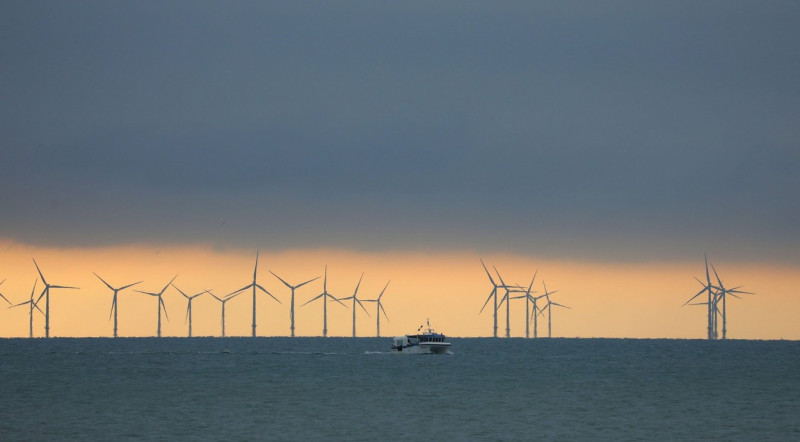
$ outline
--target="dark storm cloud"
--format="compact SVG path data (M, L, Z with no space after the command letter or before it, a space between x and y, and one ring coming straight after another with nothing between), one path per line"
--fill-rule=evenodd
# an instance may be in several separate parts
M567 257L654 258L692 256L707 248L732 257L796 260L799 242L800 92L799 6L791 2L646 3L414 2L394 3L266 2L3 2L0 6L0 186L3 214L0 235L38 244L93 245L126 242L196 242L267 247L442 248L521 251Z

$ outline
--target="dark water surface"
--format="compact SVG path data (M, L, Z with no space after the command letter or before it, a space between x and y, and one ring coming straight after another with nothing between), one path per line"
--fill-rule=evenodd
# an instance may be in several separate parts
M716 341L595 339L453 339L453 356L388 354L389 338L172 338L60 339L0 339L0 440L116 440L120 439L201 440L780 440L800 440L800 341Z

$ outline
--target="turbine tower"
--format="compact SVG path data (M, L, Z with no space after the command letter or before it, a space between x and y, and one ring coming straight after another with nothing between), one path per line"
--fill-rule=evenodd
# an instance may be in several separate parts
M49 339L49 319L50 293L50 289L78 289L77 287L65 286L50 284L47 282L42 273L35 260L36 259L32 259L35 265L41 279L45 285L45 287L36 301L37 306L43 295L45 298L45 337Z
M123 286L119 288L114 288L107 282L101 278L98 274L93 272L94 275L101 281L111 290L113 291L113 298L111 307L110 316L113 314L114 323L113 334L114 338L118 337L118 303L118 292L130 287L138 284L142 282L142 281L137 282Z
M186 320L188 320L188 337L192 337L192 303L194 299L208 292L208 289L190 296L185 293L173 284L170 285L174 288L184 296L188 300L187 307Z
M346 307L339 299L332 295L327 292L327 266L325 266L323 288L323 292L305 303L301 307L306 305L318 299L323 298L323 337L327 337L327 299L330 298L342 305Z
M369 317L369 314L366 309L363 305L361 301L357 299L357 293L359 289L361 282L363 278L363 272L361 276L358 283L352 296L344 298L341 298L341 300L348 300L352 299L353 303L352 310L353 311L352 316L353 323L352 336L354 339L356 336L356 305L360 306L365 312Z
M169 287L177 276L176 275L164 286L160 292L156 293L137 290L135 291L140 293L150 295L158 298L158 318L157 333L157 337L161 338L161 312L163 307L165 317L169 320L165 304L162 297L167 288Z
M209 290L208 293L215 299L221 302L222 307L221 312L221 336L225 338L225 304L238 296L243 293L243 291L235 292L230 294L224 298L220 298L215 295Z
M270 270L272 274L291 290L290 322L291 337L295 337L295 290L300 287L313 281L319 278L319 276L294 286L290 284L281 278L276 274Z
M548 310L548 338L552 337L552 330L551 325L552 321L552 306L556 306L564 308L571 309L571 308L561 304L554 302L550 301L549 295L556 292L548 292L545 284L543 280L543 284L545 288L545 297L547 301L546 305L541 309L542 314L545 308Z
M363 300L363 302L374 302L377 304L376 309L376 336L380 338L380 317L381 311L388 322L389 320L388 316L386 313L381 301L382 296L384 295L385 291L388 286L390 281L389 281L380 293L376 299Z
M253 282L232 293L232 294L236 293L252 288L252 337L256 337L256 330L257 326L256 319L256 294L258 289L265 293L280 304L281 302L276 298L267 290L257 283L257 274L258 256L258 252L257 252L253 276Z
M497 298L497 290L499 287L495 282L492 277L485 265L481 258L481 263L493 287L483 306L479 312L479 315L483 311L490 299L494 299L493 318L493 337L497 339L497 331L498 327L497 322L497 311L498 307Z
M27 304L29 304L29 337L33 339L33 316L34 308L44 315L44 313L38 306L34 300L34 294L38 278L37 278L34 283L30 296L30 300L8 307L11 308Z

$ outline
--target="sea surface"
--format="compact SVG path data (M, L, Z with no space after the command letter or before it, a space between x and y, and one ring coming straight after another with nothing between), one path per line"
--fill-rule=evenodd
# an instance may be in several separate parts
M452 355L398 355L389 353L390 338L60 338L52 339L0 339L0 440L294 440L298 441L359 440L746 440L800 441L800 341L737 341L592 339L452 339Z

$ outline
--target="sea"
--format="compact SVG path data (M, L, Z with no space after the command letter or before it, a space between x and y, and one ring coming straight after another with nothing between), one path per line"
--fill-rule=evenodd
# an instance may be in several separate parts
M389 353L390 338L256 338L98 338L0 339L0 440L140 440L413 441L652 440L685 441L689 440L800 441L800 341L584 339L453 338L451 355L406 355Z

